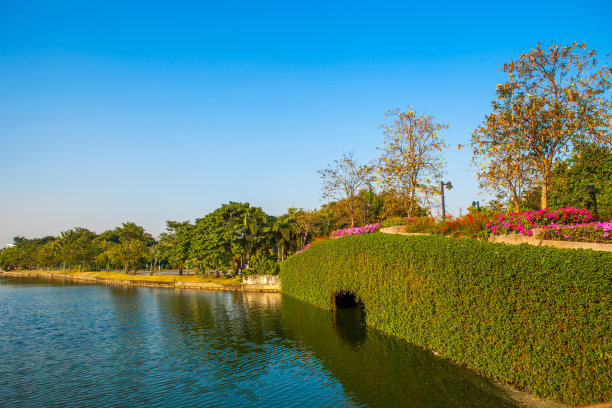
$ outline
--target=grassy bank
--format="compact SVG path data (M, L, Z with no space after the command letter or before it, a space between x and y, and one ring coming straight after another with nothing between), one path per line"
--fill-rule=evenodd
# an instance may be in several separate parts
M436 352L456 362L465 364L491 377L525 387L538 395L574 404L588 404L612 399L612 295L612 254L585 250L564 250L523 245L509 246L466 239L455 239L431 236L403 236L380 234L366 234L321 242L281 264L282 291L326 309L333 308L333 294L345 290L353 293L365 304L366 324Z
M196 275L135 275L117 272L74 272L58 270L18 270L12 272L21 272L47 274L60 274L80 276L85 276L109 279L140 281L174 282L190 282L213 283L239 283L243 282L239 276L229 278L223 277L215 277Z

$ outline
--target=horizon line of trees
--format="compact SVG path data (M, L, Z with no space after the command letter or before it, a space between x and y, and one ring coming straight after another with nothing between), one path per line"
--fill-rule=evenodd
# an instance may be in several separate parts
M29 239L19 236L14 238L12 246L0 250L0 267L4 269L38 269L43 268L67 270L122 270L128 273L140 270L178 269L180 274L186 268L198 271L229 269L251 273L276 273L279 263L301 249L316 237L328 236L334 230L351 226L355 215L365 223L378 222L390 217L405 216L402 204L394 195L387 193L378 194L370 190L361 190L358 195L363 204L351 214L348 204L342 200L329 202L317 210L290 208L281 216L268 215L260 207L253 207L248 203L229 202L194 222L167 220L165 231L155 238L133 222L125 222L121 226L98 234L85 228L79 227L62 232L57 236Z

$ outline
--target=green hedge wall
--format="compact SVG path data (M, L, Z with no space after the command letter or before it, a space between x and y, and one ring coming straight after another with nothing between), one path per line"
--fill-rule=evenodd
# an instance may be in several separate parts
M351 291L364 303L367 325L439 353L446 358L465 364L485 374L529 389L539 395L574 404L583 404L612 400L612 253L583 250L570 250L524 245L516 246L433 236L403 236L378 233L359 235L321 242L282 263L280 274L283 292L326 309L333 308L332 295L339 291Z

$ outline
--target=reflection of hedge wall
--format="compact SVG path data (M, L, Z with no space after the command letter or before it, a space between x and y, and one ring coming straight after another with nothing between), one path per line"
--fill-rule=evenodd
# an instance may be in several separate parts
M447 360L434 357L431 353L399 339L360 327L353 310L345 309L334 312L325 311L285 295L282 301L281 310L284 325L292 337L311 350L320 362L342 386L354 406L385 406L419 408L431 407L510 408L518 406L506 396L504 391L488 380L463 367L451 364Z
M366 234L321 242L281 264L281 279L284 292L327 309L332 308L332 294L340 290L350 290L365 303L367 325L435 351L455 361L464 363L490 376L529 388L537 394L575 404L612 400L612 253L527 246L509 246L472 240L427 236L404 236L380 234Z

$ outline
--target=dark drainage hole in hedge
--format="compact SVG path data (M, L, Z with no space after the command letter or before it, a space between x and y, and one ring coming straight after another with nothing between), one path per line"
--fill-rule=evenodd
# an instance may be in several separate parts
M357 306L361 306L360 302L358 302L354 294L350 292L341 291L334 294L333 298L333 302L336 309L350 308Z

